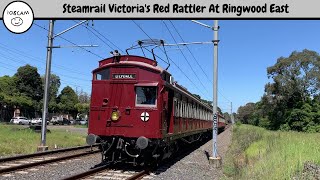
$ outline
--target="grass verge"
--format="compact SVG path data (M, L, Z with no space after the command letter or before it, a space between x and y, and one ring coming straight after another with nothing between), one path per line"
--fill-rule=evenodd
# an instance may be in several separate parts
M88 126L86 125L72 125L76 128L88 128Z
M18 125L10 125L0 124L0 156L4 156L16 154L22 154L33 153L37 151L37 147L40 143L41 133L37 133L33 131L28 128L24 128ZM85 135L79 134L80 133L67 132L64 130L51 130L51 132L47 134L47 145L50 149L54 149L55 145L59 148L72 147L76 146L85 145Z
M320 133L309 133L291 132L269 131L258 127L247 125L236 125L233 130L233 135L232 144L227 154L223 168L225 174L229 177L235 179L290 179L295 176L299 176L303 168L304 163L308 161L320 165Z

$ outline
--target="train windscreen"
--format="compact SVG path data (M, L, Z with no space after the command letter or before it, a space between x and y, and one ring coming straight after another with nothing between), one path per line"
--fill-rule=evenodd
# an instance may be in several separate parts
M145 105L150 106L154 106L156 105L157 93L157 87L145 87L137 86L136 89L136 105L139 106L143 106Z

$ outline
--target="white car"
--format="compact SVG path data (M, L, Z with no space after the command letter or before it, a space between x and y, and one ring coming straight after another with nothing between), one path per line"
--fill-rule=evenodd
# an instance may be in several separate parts
M36 119L32 119L31 122L32 125L37 124L41 124L42 122L42 118L34 118Z
M26 117L22 117L18 116L19 117L14 117L9 121L14 124L18 124L23 125L21 124L28 125L31 123L30 120L29 121Z

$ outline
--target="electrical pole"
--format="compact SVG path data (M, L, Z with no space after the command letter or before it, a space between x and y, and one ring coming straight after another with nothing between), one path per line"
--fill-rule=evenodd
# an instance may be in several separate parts
M49 96L48 98L49 93L50 83L51 65L52 55L52 49L55 48L61 48L61 46L53 46L53 42L54 38L59 36L64 33L65 33L82 24L88 21L86 20L82 21L71 27L55 35L54 34L54 20L49 20L48 40L47 53L46 65L45 80L44 92L43 101L42 117L41 136L41 142L39 147L38 145L38 151L44 151L48 150L48 146L46 146L46 139L47 123L46 118L47 120L48 110L48 102ZM77 45L75 46L68 46L71 47L98 47L95 45Z
M213 41L214 45L213 49L214 53L213 62L214 60L213 67L213 116L214 114L213 122L213 148L212 157L209 158L213 163L217 167L221 165L221 159L218 154L217 149L217 143L218 123L218 115L217 106L217 102L218 78L218 42L219 44L218 35L218 31L219 27L218 24L218 20L214 20L214 25L212 29L214 32L214 39Z
M235 122L232 109L232 101L231 104L231 121L233 125Z
M217 150L217 142L218 122L217 104L218 80L218 42L219 44L218 35L218 31L219 27L218 24L218 20L214 20L214 24L213 27L210 26L200 22L199 21L191 20L191 21L207 28L213 29L214 33L214 39L213 41L214 45L213 52L214 50L213 62L214 60L213 67L213 133L212 131L213 137L213 148L212 157L209 157L209 162L214 164L215 167L220 167L221 165L221 157L219 157Z
M41 143L39 147L38 146L38 151L44 151L48 149L48 148L46 145L46 135L47 125L46 121L48 110L48 95L50 84L51 63L52 57L52 48L53 42L54 20L50 20L49 23L48 41L47 52L46 67L45 78L44 95L43 100L42 119L41 138Z

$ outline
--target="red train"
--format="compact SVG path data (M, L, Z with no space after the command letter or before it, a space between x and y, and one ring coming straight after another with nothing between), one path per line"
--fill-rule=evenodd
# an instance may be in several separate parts
M129 55L123 55L105 59L99 62L99 67L93 71L92 92L91 98L90 115L87 142L91 144L98 141L102 144L101 148L103 156L103 161L116 163L124 161L135 165L140 164L149 163L167 158L178 148L181 143L188 144L212 134L212 109L208 105L203 103L184 88L176 83L170 73L158 66L156 61L144 57ZM219 115L219 129L225 128L225 120Z

